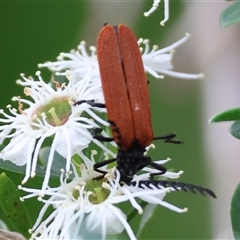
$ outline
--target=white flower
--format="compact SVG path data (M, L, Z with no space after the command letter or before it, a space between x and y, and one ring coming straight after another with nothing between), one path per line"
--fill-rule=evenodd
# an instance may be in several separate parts
M30 176L34 178L38 159L39 150L48 138L52 141L46 168L46 172L42 188L46 188L50 177L50 173L55 151L66 159L66 172L70 170L71 157L75 154L80 152L92 141L99 145L105 152L113 155L103 144L93 138L90 132L92 128L97 127L101 124L108 126L109 124L96 115L91 109L90 105L85 103L74 107L74 103L79 100L85 100L93 99L97 102L104 102L100 84L93 84L90 82L91 78L91 73L87 74L81 81L75 82L73 78L66 84L61 85L56 82L56 90L42 80L40 72L36 72L39 80L35 81L31 78L27 78L22 74L23 80L18 80L17 83L25 87L23 92L33 100L23 99L14 96L13 101L18 101L19 105L19 111L8 105L10 115L2 110L0 112L4 118L0 118L0 123L4 123L0 128L0 141L2 144L5 139L11 139L0 153L0 157L4 160L9 160L15 164L21 166L26 164L25 176L22 182L23 185ZM90 117L81 116L86 112Z
M160 23L160 25L164 26L165 22L169 19L169 0L164 0L164 18ZM153 0L153 3L151 8L148 12L144 12L144 16L146 17L148 16L157 9L158 5L161 1L162 0Z
M92 53L88 54L85 47L86 43L82 41L79 46L77 51L72 50L71 53L61 53L57 59L59 60L55 62L48 62L43 64L39 64L39 67L47 67L58 75L62 75L71 76L76 79L81 79L84 75L89 73L89 70L93 74L91 79L94 83L92 84L99 84L100 80L100 75L96 53L96 49L94 46L88 47ZM193 74L181 73L173 71L172 61L174 50L185 42L190 38L190 34L185 34L187 35L175 43L165 48L159 49L155 44L150 50L149 40L140 38L138 41L139 46L142 53L142 58L144 66L145 71L157 78L163 78L163 75L167 75L179 78L192 79L198 79L203 77L203 74ZM142 47L141 45L145 45ZM157 74L160 73L161 75Z
M55 188L48 187L45 191L45 197L39 199L44 205L31 231L32 235L31 239L87 239L105 239L108 234L119 234L125 229L130 239L137 239L127 220L126 214L116 205L123 202L129 202L132 206L140 215L144 211L136 199L141 199L149 203L163 206L179 213L187 212L187 208L181 209L162 200L166 194L175 189L153 186L149 187L142 184L140 188L136 182L136 186L120 185L119 183L120 177L119 172L114 169L109 170L104 179L100 180L94 179L100 174L92 170L94 161L88 161L89 168L82 164L81 167L81 177L77 176L75 171L74 178L70 181L67 174L62 173L60 180L60 186ZM20 189L30 193L21 199L24 200L34 196L38 196L41 191L39 190L20 187ZM54 207L53 212L44 220L44 215L47 209L52 206ZM138 176L138 179L144 179L144 177ZM174 173L175 177L181 173Z
M142 53L142 57L144 65L145 71L157 78L163 78L163 76L158 74L159 73L161 74L179 78L190 79L198 79L203 77L205 75L201 74L193 74L181 73L173 71L172 70L173 67L171 62L174 54L174 50L178 47L184 43L190 38L190 34L187 33L183 38L171 45L167 47L162 49L158 49L158 45L154 45L150 51L149 41L148 39L144 39L140 38L138 41L139 46ZM142 49L141 44L144 44L144 47Z
M100 77L97 59L96 53L96 49L94 46L90 46L89 49L92 52L89 54L87 53L86 46L86 42L82 40L78 46L78 50L77 51L73 50L69 53L60 53L60 54L57 58L58 61L54 62L47 62L43 64L39 64L38 67L48 67L51 71L56 72L57 75L66 75L68 76L69 74L74 75L74 77L76 81L83 78L87 73L91 72L92 77L92 80L95 80L100 81Z

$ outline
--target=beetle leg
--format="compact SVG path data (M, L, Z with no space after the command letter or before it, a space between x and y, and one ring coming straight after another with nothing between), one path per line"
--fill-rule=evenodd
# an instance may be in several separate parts
M172 143L176 144L180 144L183 143L183 142L177 139L172 139L177 136L176 135L175 133L171 133L167 135L154 137L153 140L164 140L164 142Z
M93 107L104 108L106 107L105 104L101 103L96 103L95 100L91 99L93 100L80 100L73 104L75 105L79 105L85 103L86 103Z

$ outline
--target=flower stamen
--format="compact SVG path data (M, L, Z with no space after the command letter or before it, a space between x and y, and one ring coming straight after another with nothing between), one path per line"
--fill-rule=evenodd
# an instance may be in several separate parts
M53 123L54 122L56 126L58 126L62 125L62 123L55 111L55 109L53 106L48 112L50 113L53 119Z

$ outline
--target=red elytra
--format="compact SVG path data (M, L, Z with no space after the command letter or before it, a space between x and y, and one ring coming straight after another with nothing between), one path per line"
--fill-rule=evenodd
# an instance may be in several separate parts
M165 173L166 169L162 166L153 162L150 157L144 156L145 148L153 142L153 132L152 128L150 106L147 81L143 65L142 59L137 40L133 32L126 26L122 24L115 27L106 24L100 32L97 41L97 53L102 85L108 117L112 131L113 139L119 147L116 159L111 159L96 163L94 167L95 170L104 174L105 172L99 169L101 167L116 160L117 165L116 167L120 174L120 180L126 183L130 183L137 172L146 166L149 165L159 170L159 173L150 174L151 176ZM159 138L170 142L173 134Z
M130 148L135 140L140 146L145 147L152 143L153 139L153 132L152 128L150 106L148 89L146 76L143 65L142 59L137 40L134 34L127 26L121 24L113 28L111 25L107 25L100 31L97 42L97 53L104 96L109 121L114 122L118 129L121 139L119 139L119 135L111 125L114 141L120 146L122 150L126 150Z

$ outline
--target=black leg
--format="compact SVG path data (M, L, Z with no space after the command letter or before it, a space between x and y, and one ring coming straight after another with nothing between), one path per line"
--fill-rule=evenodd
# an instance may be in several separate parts
M93 99L91 100L82 100L78 101L75 103L73 104L75 105L79 105L85 103L86 103L92 106L92 107L105 108L106 107L105 104L101 103L96 103Z
M113 138L106 137L98 135L98 134L102 132L102 129L100 128L94 128L91 133L94 139L96 139L100 141L109 142L113 141Z
M164 142L172 143L176 144L180 144L183 143L183 142L177 139L172 139L177 136L176 135L175 133L170 133L170 134L162 136L154 137L153 141L154 140L164 140Z
M150 176L150 180L153 180L154 176L163 175L165 172L166 174L167 169L163 166L159 164L153 162L152 161L149 165L160 171L160 172L155 173L151 173Z
M102 176L95 178L99 180L102 179L107 173L107 171L101 170L99 168L104 166L115 161L116 161L115 157L114 159L111 159L105 160L101 162L95 163L93 166L93 168L95 171L103 174L103 176Z

